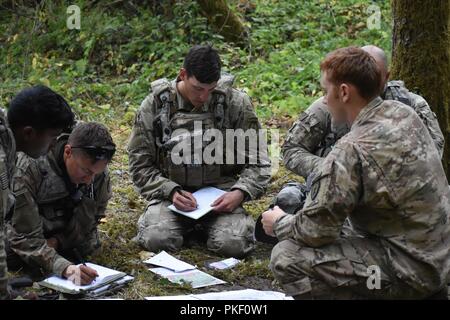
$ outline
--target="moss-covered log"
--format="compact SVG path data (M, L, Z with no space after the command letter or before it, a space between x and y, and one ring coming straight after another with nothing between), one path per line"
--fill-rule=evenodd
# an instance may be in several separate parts
M225 0L197 0L201 8L202 12L207 18L210 24L216 28L218 33L224 37L226 41L233 42L241 46L244 45L247 39L247 31L241 20L239 18L230 8Z
M392 78L403 80L409 89L420 94L427 100L433 111L437 114L441 129L446 140L443 161L443 165L448 177L450 173L450 130L449 126L450 116L450 0L419 1L401 0L391 0L393 16L393 51Z

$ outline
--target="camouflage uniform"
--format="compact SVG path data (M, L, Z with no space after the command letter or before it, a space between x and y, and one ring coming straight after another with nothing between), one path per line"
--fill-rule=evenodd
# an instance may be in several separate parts
M201 121L203 129L217 129L224 133L228 129L253 129L256 133L261 128L248 95L232 88L232 78L223 76L201 110L197 110L181 96L176 87L177 79L171 82L163 78L152 83L152 91L143 102L138 110L128 147L130 172L134 183L140 194L149 202L149 206L138 222L138 233L135 239L140 245L150 251L167 250L175 251L182 246L186 236L195 230L207 236L207 247L214 252L228 256L243 256L253 249L253 238L254 222L241 206L231 213L211 213L197 220L184 217L167 209L171 202L170 196L175 189L179 188L192 192L203 186L213 186L226 191L238 189L244 192L246 200L256 199L263 193L270 177L270 163L258 155L257 160L250 164L208 164L176 166L170 163L170 152L165 151L164 140L171 142L169 132L175 133L176 129L184 128L196 135L193 121ZM223 150L223 155L232 154L236 156L241 152L248 156L248 147L243 150Z
M14 197L11 191L10 181L11 181L15 166L16 150L14 137L6 122L6 118L2 110L0 110L0 181L1 187L0 202L1 206L0 227L0 300L9 298L9 295L7 283L7 267L5 247L5 236L4 219L10 215L14 206Z
M66 170L63 158L63 153L68 137L67 133L58 138L57 144L47 155L36 160L29 157L22 153L18 156L16 173L14 177L14 191L16 198L16 207L11 219L7 221L8 257L8 263L19 261L29 267L33 273L54 274L61 276L66 267L74 263L67 259L78 259L75 249L81 257L85 257L93 252L100 246L97 230L98 221L104 216L107 203L111 195L109 176L107 172L97 175L92 185L81 185L77 186L71 183ZM59 241L57 250L48 246L46 240L53 237Z
M341 298L362 297L395 298L425 298L437 292L446 286L450 267L450 226L449 222L450 202L450 192L439 154L427 129L416 113L410 108L396 101L384 101L378 97L370 102L356 118L349 133L338 141L333 149L319 166L314 170L311 191L306 200L304 208L294 215L284 215L274 223L274 232L280 241L273 249L270 266L275 276L289 294L300 297L317 298ZM368 267L374 265L381 269L381 288L372 290L367 287ZM351 222L353 233L341 234L345 218Z
M349 131L347 124L335 124L332 120L326 105L322 101L323 97L316 101L304 112L300 116L289 131L282 149L283 159L284 165L290 170L306 178L331 150L335 143ZM419 116L427 128L442 158L443 153L444 143L444 138L439 126L435 113L433 113L426 101L420 96L408 91L404 86L403 81L391 81L387 83L384 93L381 97L386 100L397 100L411 107Z

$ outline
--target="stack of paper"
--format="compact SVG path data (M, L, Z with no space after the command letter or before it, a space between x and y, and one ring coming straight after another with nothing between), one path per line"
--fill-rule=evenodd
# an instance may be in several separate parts
M123 284L132 280L133 280L133 277L129 276L122 272L91 263L86 263L87 266L97 271L99 276L89 285L84 285L80 286L75 284L70 280L61 278L57 276L52 276L38 283L42 286L47 287L60 292L71 294L77 294L89 292L96 294L108 289L111 285L116 284Z
M150 271L168 279L171 282L180 284L185 283L189 283L194 288L199 288L214 285L226 283L225 281L216 278L208 274L197 269L196 267L186 263L170 255L167 252L163 251L161 253L151 258L144 261L144 263L159 266L155 268L149 268Z

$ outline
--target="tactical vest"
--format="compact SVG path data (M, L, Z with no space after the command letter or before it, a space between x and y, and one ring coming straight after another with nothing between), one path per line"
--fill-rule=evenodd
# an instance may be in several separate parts
M77 208L86 205L90 206L89 211L96 212L97 208L94 199L94 185L84 185L80 188L71 194L68 187L69 181L66 181L62 176L58 174L52 166L57 165L57 158L48 159L49 157L56 156L56 154L49 155L37 159L42 178L42 181L36 196L36 200L43 223L43 230L45 238L49 238L56 234L63 232L74 213ZM57 145L62 143L64 146L67 140L68 134L62 134L58 139Z
M223 75L219 81L217 86L211 94L206 106L201 113L195 113L183 110L178 110L176 103L176 92L173 84L166 79L162 79L152 82L151 86L156 106L156 116L154 122L154 131L158 153L158 160L159 168L165 176L184 187L193 188L220 183L221 178L224 168L223 164L204 164L203 153L209 142L203 140L203 133L209 129L217 129L223 132L229 126L227 114L227 98L234 79L231 75ZM191 155L183 155L181 151L177 156L192 160L179 164L173 162L172 154L174 147L179 143L190 145ZM191 135L182 134L179 129L186 129ZM194 138L201 142L201 148L196 148L200 143L194 143ZM195 123L202 125L195 128Z
M395 81L389 81L386 85L386 87L381 97L385 100L395 100L403 103L409 106L413 107L413 101L411 101L410 95L408 90L405 87L403 82L394 80Z

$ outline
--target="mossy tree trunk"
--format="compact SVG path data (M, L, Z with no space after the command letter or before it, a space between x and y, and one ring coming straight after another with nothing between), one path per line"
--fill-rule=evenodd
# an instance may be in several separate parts
M218 33L224 37L226 41L233 42L243 47L247 39L247 31L241 20L239 18L230 8L225 0L197 0L198 3L203 13L211 24L217 29Z
M405 0L391 0L393 19L392 73L391 78L403 80L408 88L424 97L438 117L439 123L445 139L445 145L443 163L448 179L450 172L450 130L449 126L450 116L450 0L417 1Z

